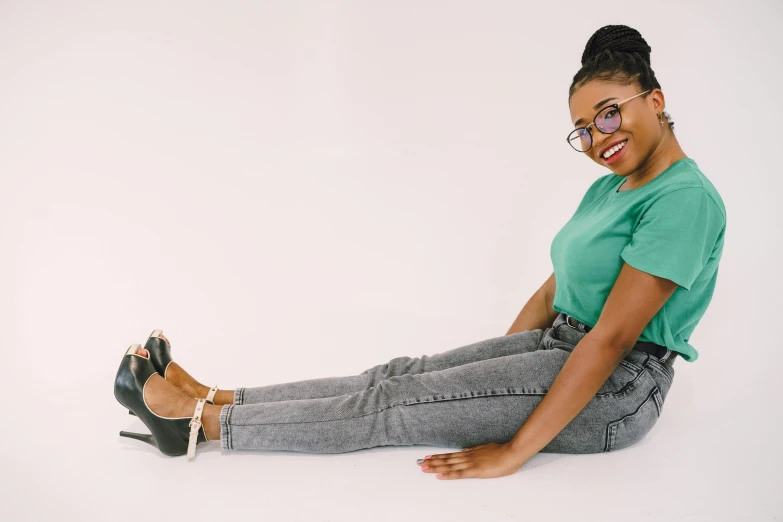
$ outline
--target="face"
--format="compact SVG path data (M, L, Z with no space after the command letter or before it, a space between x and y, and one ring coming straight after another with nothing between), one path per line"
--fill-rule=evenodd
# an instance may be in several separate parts
M617 175L628 175L640 169L645 163L662 140L664 133L657 116L664 108L662 91L654 89L645 96L639 96L619 105L622 120L621 125L613 134L604 134L592 125L589 130L592 136L592 147L584 153L597 163L612 170ZM583 127L593 122L595 115L606 106L625 100L643 91L635 84L626 86L602 81L591 81L578 89L572 96L569 104L572 128ZM615 158L604 159L601 152L611 145L626 140L623 148L615 153ZM608 98L613 98L601 104L597 109L593 106Z

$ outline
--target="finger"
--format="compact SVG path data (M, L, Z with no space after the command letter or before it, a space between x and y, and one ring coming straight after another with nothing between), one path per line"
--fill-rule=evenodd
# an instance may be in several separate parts
M436 454L430 455L429 459L425 459L428 460L438 458L442 458L448 456L449 454L447 453L445 454Z
M441 458L448 457L454 455L458 455L465 451L469 450L470 449L481 447L482 446L474 446L476 447L468 448L463 448L459 451L457 452L438 454L434 454L429 457L433 458Z
M461 456L470 450L474 448L467 448L457 452L431 455L431 459L442 459L449 458L455 456ZM476 446L476 449L481 446ZM429 459L425 459L425 460L431 460Z
M448 480L453 479L468 478L479 477L479 473L476 467L470 467L446 472L435 476L440 480Z
M434 455L427 459L425 459L419 464L425 466L432 466L452 462L456 459L463 459L468 456L468 452L454 452L456 453L446 454Z
M435 473L446 470L453 469L453 466L471 462L474 460L469 457L463 457L459 458L436 462L431 462L425 461L422 465L422 470L429 473Z

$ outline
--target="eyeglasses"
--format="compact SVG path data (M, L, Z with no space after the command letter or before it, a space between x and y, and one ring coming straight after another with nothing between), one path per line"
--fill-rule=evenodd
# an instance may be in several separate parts
M594 126L601 132L605 134L611 134L615 132L620 128L622 121L619 106L635 98L651 91L647 90L624 100L607 106L600 110L596 115L592 123L584 127L578 128L569 133L567 140L570 145L578 152L585 152L591 148L593 143L590 127Z

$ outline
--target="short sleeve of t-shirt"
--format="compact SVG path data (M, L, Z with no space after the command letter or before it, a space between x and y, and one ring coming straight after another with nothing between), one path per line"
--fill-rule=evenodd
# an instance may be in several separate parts
M691 187L673 191L655 199L639 219L630 241L621 252L621 258L636 269L671 280L688 290L707 263L725 225L725 218L716 204L702 187Z

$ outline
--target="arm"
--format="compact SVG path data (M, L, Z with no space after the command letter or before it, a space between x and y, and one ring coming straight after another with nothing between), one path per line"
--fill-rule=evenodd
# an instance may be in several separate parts
M624 262L621 270L603 309L596 325L576 346L545 396L512 439L510 445L523 463L549 443L592 399L622 360L633 348L644 328L679 286L672 281L637 270Z
M538 406L527 418L512 439L505 443L490 443L468 448L456 453L434 455L424 461L428 467L425 471L429 473L440 473L439 477L445 479L498 477L514 473L528 460L550 442L592 399L620 362L633 348L644 328L677 289L677 283L636 269L624 262L621 270L594 328L580 340Z
M551 327L558 314L552 307L554 298L556 285L554 273L552 274L536 293L529 299L522 309L506 335L529 330L541 329L543 330Z

